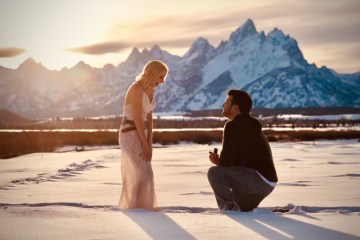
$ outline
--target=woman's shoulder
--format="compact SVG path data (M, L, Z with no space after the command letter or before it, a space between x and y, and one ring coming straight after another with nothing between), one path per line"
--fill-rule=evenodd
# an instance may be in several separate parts
M136 93L134 94L138 94L142 92L143 92L143 88L140 83L136 82L134 82L134 84L133 82L129 88L129 91Z
M135 82L131 84L128 89L125 98L125 105L133 104L133 101L134 97L136 98L142 94L143 93L141 85Z

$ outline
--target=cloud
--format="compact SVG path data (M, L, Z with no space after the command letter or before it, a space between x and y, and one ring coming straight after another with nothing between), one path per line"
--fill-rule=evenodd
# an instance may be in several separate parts
M137 47L146 48L151 47L155 45L159 45L162 48L189 48L191 44L194 40L192 37L187 37L189 38L179 38L173 39L159 40L147 41L137 42L133 42L132 45L134 45Z
M360 21L360 15L357 13L360 8L360 1L356 0L345 0L344 4L336 0L316 1L309 0L285 2L283 1L273 1L267 4L244 6L240 3L231 9L219 9L215 11L210 11L195 15L175 15L161 16L157 18L147 19L140 19L136 22L127 23L114 27L111 33L111 37L121 36L129 43L137 42L138 39L146 39L160 44L160 40L165 42L169 41L175 43L178 38L182 39L179 43L184 43L184 39L190 40L194 41L197 37L204 37L214 43L222 40L226 40L232 31L234 31L249 18L253 19L257 27L258 31L271 31L275 26L303 43L315 44L330 43L345 43L359 41L360 37L360 28L357 26ZM131 32L130 36L123 36L127 32Z
M274 5L269 8L260 8L255 10L256 21L254 22L260 25L270 27L277 27L293 37L294 37L302 42L312 44L321 44L336 43L343 44L359 42L360 38L360 28L358 27L360 20L360 15L358 14L360 7L360 1L346 0L342 2L332 0L320 1L307 1L305 0L300 2L293 2L292 4Z
M309 50L314 49L324 49L325 45L342 52L349 60L359 58L359 50L357 42L360 42L360 29L358 25L360 18L358 11L360 7L360 0L345 0L340 2L336 0L323 0L315 1L311 0L295 1L274 0L266 3L255 0L255 4L244 4L240 1L235 1L231 8L220 8L203 12L182 14L181 11L174 13L149 17L137 18L129 22L124 21L110 28L107 37L111 42L100 43L66 50L86 54L99 55L107 53L114 53L134 47L147 48L157 44L162 48L167 48L170 52L175 49L187 50L198 37L204 37L215 47L223 40L227 40L232 32L241 26L250 17L254 22L258 31L270 32L276 27L297 40L301 49L313 62L319 58ZM336 60L337 53L330 51L325 51L320 54ZM350 53L343 48L349 48Z
M246 20L246 18L241 19L239 16L231 21L227 19L223 20L223 16L217 17L199 17L167 16L161 17L149 20L144 20L140 22L133 22L126 25L124 24L115 26L110 33L110 38L117 38L117 36L122 36L121 41L127 42L129 46L146 47L150 47L155 44L157 44L161 47L178 48L189 48L192 43L199 37L203 37L212 42L219 42L228 36L227 35ZM123 33L131 33L127 36ZM141 39L145 39L142 42Z
M127 44L119 42L104 42L106 43L101 43L74 48L66 49L65 50L84 54L95 55L102 55L108 53L118 53L130 47Z
M26 52L26 50L22 48L17 48L12 47L8 48L0 48L0 58L4 58L15 57L22 54Z

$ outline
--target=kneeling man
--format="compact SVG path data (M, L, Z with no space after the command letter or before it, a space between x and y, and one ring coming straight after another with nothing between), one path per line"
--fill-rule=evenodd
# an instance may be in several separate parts
M252 100L247 92L233 89L228 92L228 96L223 106L223 110L222 114L230 120L224 126L222 145L222 149L220 156L211 152L209 156L210 161L215 165L208 170L208 179L213 190L220 210L224 210L251 211L259 205L262 200L272 192L278 180L277 175L273 161L271 150L266 137L262 131L262 127L259 121L249 115L252 105Z

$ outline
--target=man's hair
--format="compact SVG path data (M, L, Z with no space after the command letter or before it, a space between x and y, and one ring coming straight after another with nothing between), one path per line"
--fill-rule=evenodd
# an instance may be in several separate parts
M228 95L231 96L232 96L232 103L233 105L237 105L239 109L242 114L249 114L250 111L252 107L252 100L249 94L242 90L232 89L228 91Z

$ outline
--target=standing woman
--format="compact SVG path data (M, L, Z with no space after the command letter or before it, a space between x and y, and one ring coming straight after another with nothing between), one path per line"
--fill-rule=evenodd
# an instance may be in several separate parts
M156 105L154 93L155 88L160 84L163 84L168 72L168 68L166 64L160 61L153 60L147 63L144 67L142 73L137 76L136 80L129 88L126 94L124 104L122 121L119 132L119 143L121 150L121 165L123 185L119 204L119 208L124 209L130 209L139 208L153 211L158 210L154 185L154 178L151 164L152 154L152 130L153 126L152 117L152 112Z

